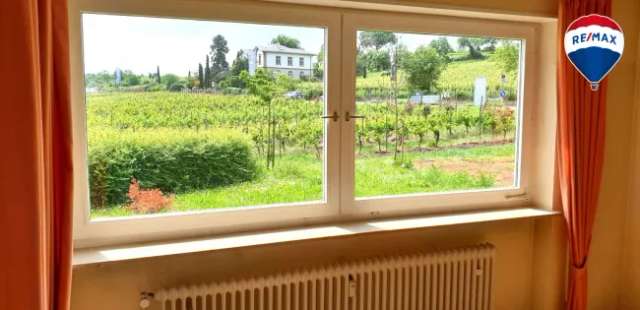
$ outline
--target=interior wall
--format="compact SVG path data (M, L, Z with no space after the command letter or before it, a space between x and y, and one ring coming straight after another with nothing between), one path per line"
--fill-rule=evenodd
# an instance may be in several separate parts
M138 309L139 293L178 285L209 283L216 280L257 276L314 265L324 265L384 255L397 255L490 242L496 246L496 284L495 309L529 309L532 273L534 226L534 219L519 220L430 229L422 229L307 241L294 242L285 244L234 249L197 254L182 255L125 262L101 264L75 268L73 276L72 310L133 310ZM152 309L159 309L157 302Z
M74 269L72 297L72 309L137 309L138 292L187 283L199 283L213 280L246 275L258 275L310 264L324 264L378 255L392 254L489 241L498 247L496 309L560 309L564 274L563 263L562 221L556 218L541 220L519 220L444 228L385 233L266 246L89 266ZM632 123L633 115L637 113L640 96L635 96L638 52L638 17L640 13L640 3L636 0L614 0L613 16L622 26L626 34L625 56L610 76L608 100L604 174L589 263L589 291L590 309L640 309L640 266L636 263L640 257L640 194L636 189L640 182L640 165L629 168L631 145L640 145L640 126ZM475 9L519 12L533 15L556 16L557 0L530 1L512 0L444 0L422 1L360 0L361 1L426 5L430 3ZM635 151L632 160L640 163L640 151Z
M139 292L190 283L204 283L219 279L235 278L252 275L260 275L303 266L326 264L367 257L411 252L489 242L497 246L497 256L495 309L560 309L564 274L564 248L561 219L557 217L553 219L528 219L468 225L452 227L372 234L229 250L87 266L74 268L72 296L72 310L93 309L137 309ZM529 1L511 0L435 0L435 4L495 11L509 11L533 15L556 16L556 0ZM616 167L605 169L609 179L622 173ZM427 3L422 1L402 1L422 5ZM554 100L554 94L549 94L544 100ZM600 245L593 246L596 250L601 251ZM391 0L385 0L379 2L396 3ZM608 237L618 240L615 234Z
M638 122L640 118L640 49L637 49L635 54L625 52L627 58L635 58L636 77L635 82L635 97L632 103L635 111L632 121L631 142L630 144L632 148L630 164L630 173L629 192L630 198L624 213L625 227L622 247L622 264L621 268L622 272L621 297L620 304L622 309L640 309L640 269L640 265L637 263L640 259L640 192L637 190L640 185L640 125ZM625 30L626 38L631 36L640 37L640 33L631 33Z
M631 175L629 167L632 141L631 134L634 130L632 123L635 108L636 63L638 52L638 15L640 11L640 2L636 0L613 0L613 17L622 27L625 34L625 48L623 58L610 75L609 80L606 126L605 158L601 192L597 215L593 235L591 253L588 263L589 273L589 309L640 309L638 301L632 306L620 303L623 291L627 290L626 286L622 286L623 277L629 270L621 268L622 263L623 235L626 219L637 220L625 214L629 200L629 189L628 182ZM640 271L634 275L640 278Z

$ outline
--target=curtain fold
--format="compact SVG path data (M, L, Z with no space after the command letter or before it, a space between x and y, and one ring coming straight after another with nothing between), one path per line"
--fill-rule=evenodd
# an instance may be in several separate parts
M594 13L611 16L611 0L559 0L558 41L558 69L557 76L558 90L557 111L558 115L557 144L557 174L564 217L567 228L570 259L569 281L566 299L566 308L572 310L587 309L587 263L594 221L596 213L602 173L605 133L607 79L603 80L598 91L591 91L590 85L573 66L566 57L563 44L564 31L572 21L581 16Z
M70 301L72 244L72 150L68 24L66 0L2 0L0 6L0 130L2 145L0 153L0 284L0 309L68 310Z

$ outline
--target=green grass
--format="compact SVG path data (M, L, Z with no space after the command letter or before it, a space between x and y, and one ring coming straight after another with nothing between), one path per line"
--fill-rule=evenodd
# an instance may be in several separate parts
M464 189L488 188L494 186L494 179L492 175L475 172L461 171L446 171L435 166L413 167L414 162L443 159L452 160L490 160L513 157L514 144L487 145L470 148L448 148L440 150L419 152L408 152L404 154L404 162L409 164L404 166L396 164L391 153L360 156L356 161L356 193L357 197L411 193L449 191ZM223 208L293 202L322 200L322 163L311 153L298 152L294 154L278 157L275 169L263 172L258 180L234 185L176 195L171 212ZM131 215L135 213L122 206L115 206L91 211L93 218Z

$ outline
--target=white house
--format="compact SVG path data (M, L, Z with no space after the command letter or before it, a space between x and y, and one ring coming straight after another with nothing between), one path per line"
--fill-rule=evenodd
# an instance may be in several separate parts
M294 78L300 78L304 76L310 77L313 72L313 58L315 54L300 48L291 48L276 44L256 47L247 51L249 66L249 73L254 74L257 68L265 68L275 72L288 75Z

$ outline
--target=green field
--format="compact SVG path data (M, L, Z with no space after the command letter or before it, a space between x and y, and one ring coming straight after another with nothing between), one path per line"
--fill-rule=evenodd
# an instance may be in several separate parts
M87 95L87 123L89 134L89 167L92 217L124 216L144 212L171 212L322 200L323 196L323 104L319 96L323 87L320 82L295 82L289 87L303 91L304 99L274 98L268 105L258 97L245 94L170 92L104 92ZM470 86L476 77L483 76L489 80L489 95L502 86L501 73L490 56L482 60L466 60L450 62L437 82L441 87L461 95L443 104L429 107L407 103L406 96L410 95L406 84L399 82L398 101L390 100L389 77L376 71L357 79L357 113L367 117L357 121L356 132L355 193L358 197L502 187L514 184L515 151L514 143L516 112L511 103L493 99L483 110L469 103ZM141 196L131 196L133 180L142 192ZM274 156L272 167L266 163Z
M106 156L110 161L122 157L119 140L134 141L133 148L153 145L154 153L142 152L143 156L165 152L166 144L183 136L211 135L212 128L224 128L245 137L259 169L255 179L232 184L176 192L171 207L160 211L167 212L318 200L322 199L322 173L321 146L322 124L317 117L320 113L318 103L295 100L280 104L282 130L289 130L278 149L274 169L265 169L260 137L261 123L259 117L247 122L244 118L253 111L261 110L250 97L197 94L163 93L109 93L88 96L89 149L90 159L106 143L115 144L114 153ZM403 112L402 119L424 121L425 129L423 141L419 143L416 134L408 130L398 158L394 160L393 150L395 136L387 104L359 104L367 117L358 128L358 136L364 137L365 143L356 147L358 153L356 163L356 193L357 197L422 192L428 192L508 186L513 184L514 148L511 131L505 140L501 134L472 127L468 133L463 125L452 123L452 134L448 134L444 123L439 123L442 138L438 147L433 146L435 141L428 127L430 119L420 116L421 110ZM92 217L117 216L135 214L126 201L122 203L109 203L92 208ZM185 162L176 162L170 173L179 174L189 168ZM445 116L444 111L434 107L431 115ZM146 138L128 139L124 139L133 133ZM294 113L289 105L305 107ZM152 174L163 174L152 167ZM224 168L225 162L214 162ZM145 175L134 175L144 181ZM119 182L130 182L127 177ZM175 155L158 155L164 158ZM89 171L93 177L97 171ZM173 194L165 189L164 194Z

